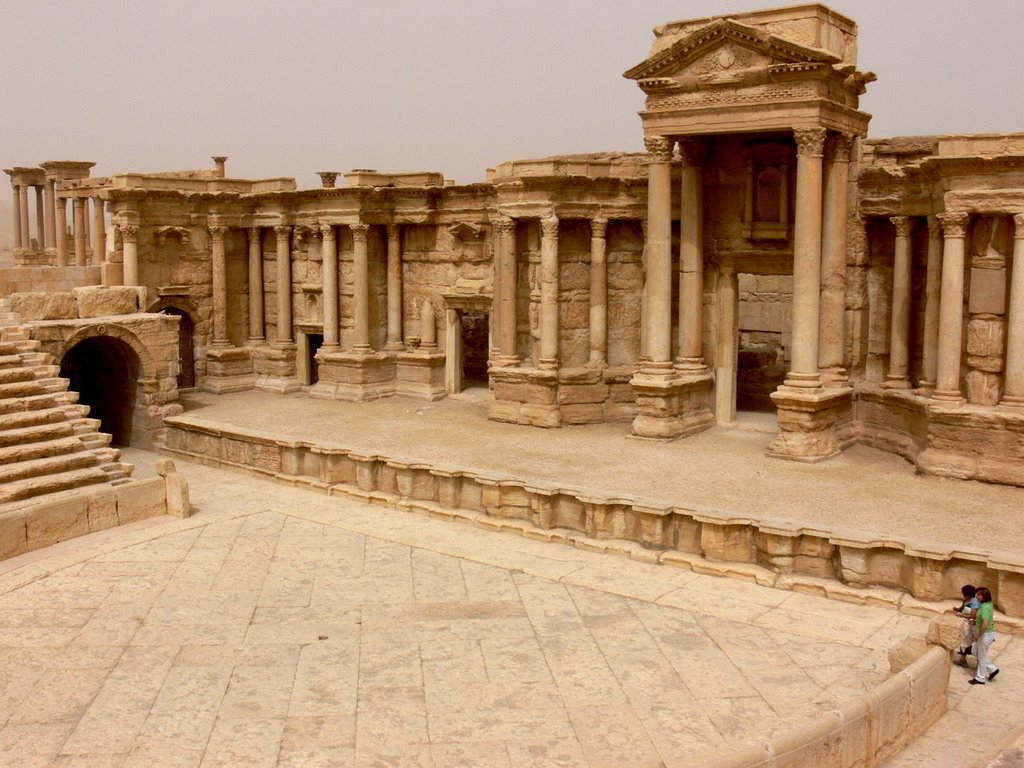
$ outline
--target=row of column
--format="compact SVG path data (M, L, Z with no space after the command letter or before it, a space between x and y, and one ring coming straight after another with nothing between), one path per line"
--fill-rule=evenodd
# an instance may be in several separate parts
M29 249L31 240L29 217L28 187L35 186L36 229L38 249L54 248L56 252L56 262L58 266L68 266L67 239L68 226L67 217L67 198L57 197L55 193L56 179L47 179L44 185L13 184L14 237L16 249ZM106 248L105 215L105 205L101 196L93 196L92 198L72 197L73 209L73 233L75 266L86 266L88 262L87 247L89 228L86 211L90 198L93 204L92 227L94 260L101 261Z
M967 213L944 213L928 217L928 244L926 276L924 331L921 390L932 393L935 400L958 403L963 401L960 384L961 374L965 259L965 239L969 217ZM911 243L912 221L907 215L890 218L896 229L894 257L889 369L885 385L906 390L911 386L909 374L909 340L911 297ZM1004 395L1000 405L1024 408L1024 213L1014 215L1014 242L1009 303Z

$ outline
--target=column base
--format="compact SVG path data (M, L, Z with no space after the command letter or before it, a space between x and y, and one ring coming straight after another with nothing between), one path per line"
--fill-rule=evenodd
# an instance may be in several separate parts
M948 390L936 389L932 395L929 402L934 405L938 406L953 407L958 407L966 404L966 400L963 396L960 390Z
M403 342L399 341L389 341L383 346L383 351L388 352L394 352L399 353L405 351L405 346Z
M226 345L222 346L209 346L206 350L207 373L202 387L203 391L219 394L252 390L255 385L255 378L252 354L248 348Z
M1000 410L1019 411L1024 409L1024 396L1008 395L1004 394L996 408Z
M890 389L905 389L909 390L912 386L908 377L894 376L887 376L884 386Z
M316 356L319 380L309 391L311 397L352 402L363 402L395 395L395 356L387 353L361 350L346 351L325 351L321 347Z
M660 366L651 375L646 367L636 374L629 382L636 396L637 415L633 421L631 432L633 437L665 441L673 440L708 429L716 423L711 408L711 393L714 379L709 373L703 375L665 376Z
M277 343L261 347L256 350L255 364L256 376L255 389L283 394L300 391L303 385L297 377L296 358L297 348L294 343Z
M397 355L395 390L396 394L429 401L434 401L444 398L448 394L444 384L446 355L439 351L420 351L413 352L402 352Z
M822 386L826 388L841 388L851 386L847 370L839 366L820 369L819 374L822 381Z
M931 398L934 394L936 387L935 381L924 380L920 380L917 388L915 391L920 397Z
M710 370L701 357L696 358L678 357L674 360L673 368L679 373L685 375L703 375L709 373Z
M562 416L558 401L558 372L554 370L532 368L528 369L497 366L491 366L490 381L495 399L490 407L488 416L490 420L539 427L556 428L562 426Z
M766 454L772 457L811 463L822 461L834 456L853 443L852 408L853 390L849 388L811 391L789 388L784 385L770 395L777 408L779 434L769 445Z
M786 376L784 381L782 387L793 390L804 391L818 389L822 388L822 378L819 372L811 373L801 373L790 371Z

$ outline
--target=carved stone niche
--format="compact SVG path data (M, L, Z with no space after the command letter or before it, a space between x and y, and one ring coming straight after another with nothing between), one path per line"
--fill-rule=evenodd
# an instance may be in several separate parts
M473 262L480 262L489 261L490 256L485 245L483 228L477 225L463 222L459 222L447 228L451 240L453 257L456 261Z
M789 236L789 172L793 150L791 145L783 143L763 143L748 146L745 150L745 193L742 235L749 240L787 240Z

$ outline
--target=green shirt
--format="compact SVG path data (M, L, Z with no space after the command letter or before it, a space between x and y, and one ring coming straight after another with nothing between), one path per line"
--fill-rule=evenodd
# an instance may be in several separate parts
M975 618L976 630L980 633L984 620L988 618L988 625L985 633L994 632L994 608L992 602L985 602L980 604Z

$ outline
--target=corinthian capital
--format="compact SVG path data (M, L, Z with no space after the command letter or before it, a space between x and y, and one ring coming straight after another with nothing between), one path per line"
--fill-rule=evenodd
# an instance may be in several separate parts
M139 229L138 225L122 224L118 227L124 242L133 243L137 243L137 236Z
M823 154L824 143L826 135L826 129L822 127L811 127L809 128L798 128L794 129L794 135L797 146L797 155L805 157L821 157Z
M500 235L505 235L511 233L514 228L514 220L509 217L502 216L494 219L492 225L494 232Z
M909 216L894 216L889 219L895 226L897 237L908 238L911 232L911 222Z
M320 233L323 239L327 240L334 239L334 229L332 225L326 224L319 224L318 227Z
M602 239L606 237L608 222L607 218L599 217L591 220L591 237Z
M942 225L945 238L965 238L968 219L968 214L963 212L953 213L938 213L937 216Z
M644 138L645 147L652 156L653 161L658 162L670 162L672 159L675 141L669 138L662 136L649 136Z
M541 220L542 237L547 238L553 238L558 236L559 228L559 221L557 217L553 216L552 217Z
M831 156L834 162L849 162L851 154L854 136L850 134L840 133L830 137L829 142Z
M215 242L223 242L224 233L227 231L228 227L219 224L215 224L208 227L212 237Z
M277 225L273 227L279 242L284 241L286 242L290 236L292 227L284 225Z
M678 142L683 165L690 167L703 167L706 163L709 151L708 144L703 141L691 139L685 139Z
M368 242L367 241L369 225L362 223L351 224L350 227L355 242L362 243Z

